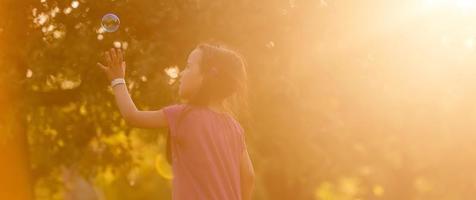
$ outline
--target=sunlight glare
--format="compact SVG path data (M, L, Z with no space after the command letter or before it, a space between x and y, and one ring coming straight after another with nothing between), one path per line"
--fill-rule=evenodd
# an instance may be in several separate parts
M63 12L65 13L63 14L67 14L71 13L72 9L71 7L66 7L68 8L65 8Z
M456 4L460 9L467 10L472 9L474 6L474 2L475 4L474 0L458 0L456 3Z
M71 3L71 7L74 8L78 8L79 4L79 2L75 0L76 1L72 1Z
M117 48L121 48L121 42L119 41L114 41L113 44L114 47Z
M179 69L178 66L172 66L170 67L169 67L163 70L165 71L165 72L170 78L175 79L177 78L179 73Z
M425 8L432 9L438 8L441 9L447 9L456 8L460 11L465 12L470 12L468 11L474 10L476 2L475 3L476 0L455 0L457 1L451 0L424 0L423 5L424 3Z
M31 78L33 74L32 70L30 69L28 69L26 73L26 77L29 78Z
M466 48L470 49L474 49L475 45L475 41L474 37L469 37L471 38L467 38L464 43Z
M450 43L450 41L448 37L446 36L442 36L440 40L440 41L443 46L448 46Z

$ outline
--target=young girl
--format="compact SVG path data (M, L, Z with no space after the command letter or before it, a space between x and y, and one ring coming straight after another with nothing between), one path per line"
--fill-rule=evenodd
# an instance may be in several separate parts
M98 62L98 66L104 70L110 80L117 104L122 115L128 124L136 127L151 128L168 127L169 135L168 152L171 151L173 175L173 187L172 196L174 200L192 200L196 199L211 200L231 200L250 199L254 185L254 171L245 144L244 130L227 107L230 100L246 90L246 72L244 62L239 54L227 48L201 43L189 54L186 67L180 74L179 96L186 102L171 105L155 111L138 111L129 94L124 80L126 64L123 53L120 49L115 49L105 52L105 65Z

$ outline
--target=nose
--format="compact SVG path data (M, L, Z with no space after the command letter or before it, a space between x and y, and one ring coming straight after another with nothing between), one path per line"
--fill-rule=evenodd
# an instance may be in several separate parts
M183 75L183 71L180 71L178 74L177 80L178 78L180 81Z
M182 71L180 71L178 75L180 79L183 75L184 71L183 69Z

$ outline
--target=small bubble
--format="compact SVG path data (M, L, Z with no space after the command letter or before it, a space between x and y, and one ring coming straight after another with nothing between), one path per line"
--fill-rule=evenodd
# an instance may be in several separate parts
M115 15L111 13L110 13L103 16L101 24L103 28L104 26L105 31L110 32L115 32L119 28L120 22L119 18Z

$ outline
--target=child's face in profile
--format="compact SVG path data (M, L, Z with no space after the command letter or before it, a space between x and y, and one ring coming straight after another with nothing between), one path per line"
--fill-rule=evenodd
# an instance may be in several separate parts
M201 73L200 70L199 62L201 58L201 53L199 49L194 49L189 55L187 60L187 64L186 68L182 71L180 72L179 89L179 96L184 99L188 100L189 99L197 92L201 85L201 83L203 78Z

